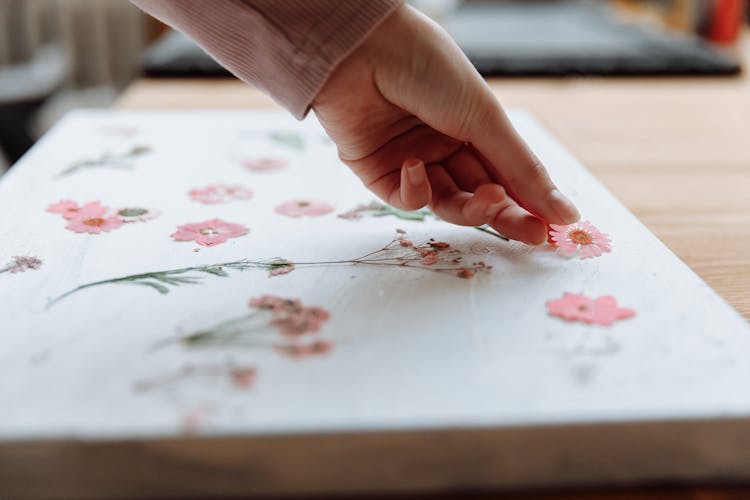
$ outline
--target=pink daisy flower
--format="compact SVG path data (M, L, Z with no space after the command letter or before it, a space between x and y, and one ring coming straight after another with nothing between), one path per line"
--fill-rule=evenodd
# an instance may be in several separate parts
M245 235L249 232L248 228L239 224L230 223L217 218L201 222L179 225L177 231L170 236L178 241L194 241L200 245L205 246L212 246L226 242L229 238L233 238Z
M608 235L601 232L587 220L569 225L550 225L550 238L553 244L558 247L559 251L565 255L572 256L577 253L581 259L591 258L600 256L604 253L611 252L610 239Z
M274 349L275 349L282 354L296 359L310 356L323 355L331 351L333 347L333 343L326 340L318 340L309 344L280 344L274 345Z
M238 185L214 184L216 185L210 185L200 189L192 189L189 193L190 197L195 201L207 204L227 203L234 200L247 200L253 198L253 191Z
M248 170L255 172L265 172L281 170L287 167L288 163L284 160L271 158L255 158L251 159L244 159L242 162L243 167Z
M304 200L291 200L277 206L275 210L277 213L291 217L312 216L319 216L327 214L333 211L334 207L330 204L322 201Z
M131 207L124 207L117 210L116 214L123 222L128 223L151 220L159 216L161 212L153 209L142 207L133 206Z
M57 203L51 204L46 208L48 212L61 214L65 220L69 220L84 217L101 217L105 215L108 209L107 207L102 205L99 201L95 201L87 203L80 207L77 202L70 200L62 200Z
M79 233L98 234L103 232L107 232L120 227L124 224L123 220L118 217L113 215L103 216L84 214L77 218L71 219L66 226L66 229Z
M574 294L565 292L562 298L547 301L546 306L549 314L570 321L576 321L605 326L609 326L616 321L632 317L636 314L635 310L619 307L615 298L611 296L602 296L595 299L591 299L581 294Z

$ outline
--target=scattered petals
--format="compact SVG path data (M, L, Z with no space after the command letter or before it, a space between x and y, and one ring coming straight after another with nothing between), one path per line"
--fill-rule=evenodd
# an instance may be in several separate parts
M203 246L212 246L226 242L230 238L239 237L245 235L249 232L248 228L239 224L227 222L217 218L201 222L179 225L177 231L170 236L178 241L193 241Z
M80 233L97 234L119 228L124 224L123 220L116 216L95 216L86 215L70 220L66 226L66 229Z
M15 273L24 272L28 270L37 270L42 266L43 262L41 259L33 256L14 256L8 265L4 268L0 269L0 273L4 272Z
M549 314L570 321L576 321L605 326L609 326L616 321L632 317L636 314L635 310L619 307L615 298L611 296L602 296L593 300L581 294L574 294L565 292L561 299L547 301L546 306Z
M257 158L253 159L246 159L242 161L242 164L245 169L255 172L265 172L281 170L287 167L288 163L284 160L272 158Z
M207 204L212 204L227 203L236 200L250 200L253 196L253 191L239 185L214 184L216 185L210 185L200 189L192 189L189 193L190 197L195 201Z
M278 344L274 346L277 351L292 358L300 358L312 356L323 355L331 351L333 347L333 343L326 340L320 340L307 344Z
M290 217L315 216L319 216L327 214L333 211L334 207L330 204L322 201L306 200L291 200L277 206L275 211L280 214L286 215Z
M161 212L156 210L144 207L133 206L131 207L124 207L117 210L116 214L123 222L128 223L151 220L159 216Z
M577 253L581 259L597 257L603 254L611 251L610 240L608 235L601 232L587 220L569 225L550 225L551 230L549 234L549 238L562 254L569 256L573 256Z

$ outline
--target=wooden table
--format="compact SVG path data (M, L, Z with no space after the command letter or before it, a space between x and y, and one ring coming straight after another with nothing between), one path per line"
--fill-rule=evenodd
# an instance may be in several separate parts
M683 78L641 79L615 78L493 79L490 84L504 105L527 108L672 250L745 317L750 320L750 76L732 78ZM156 80L142 79L130 86L115 105L120 108L267 108L276 106L267 96L234 80ZM750 488L714 487L694 487L562 494L542 493L514 494L512 498L579 499L669 498L720 499L750 498ZM743 45L743 58L750 64L750 42ZM478 498L497 498L498 494L487 494Z

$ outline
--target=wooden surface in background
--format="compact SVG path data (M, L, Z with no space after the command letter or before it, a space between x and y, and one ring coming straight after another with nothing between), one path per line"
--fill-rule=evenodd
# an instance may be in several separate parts
M616 78L494 79L489 82L504 106L526 107L633 212L639 219L713 288L749 320L750 309L750 78L743 76L727 78ZM234 80L152 80L142 79L130 86L116 104L121 108L266 108L276 106L267 96ZM560 493L486 494L471 497L485 499L496 498L610 500L625 498L719 500L750 499L750 487L683 487ZM743 54L746 67L750 67L750 44L745 43ZM433 498L459 498L454 495Z

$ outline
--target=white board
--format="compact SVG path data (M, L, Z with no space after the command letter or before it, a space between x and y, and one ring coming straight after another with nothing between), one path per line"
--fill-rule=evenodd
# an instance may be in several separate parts
M549 246L532 248L428 217L424 222L372 216L350 221L336 216L374 198L337 159L335 148L312 118L300 124L283 113L206 111L80 112L67 115L0 183L0 266L16 255L37 256L44 262L39 269L0 274L0 463L17 444L122 442L191 438L192 445L215 438L376 433L419 433L554 427L570 432L598 425L697 421L747 426L750 409L750 329L745 321L682 263L525 112L512 112L513 122L584 216L612 238L612 252L595 259L564 259ZM302 266L287 274L270 278L266 270L227 271L227 277L198 272L199 284L165 285L170 293L130 284L110 284L84 289L50 305L50 300L82 284L147 272L278 257L298 262L347 260L377 250L390 241L396 228L404 229L412 242L445 241L462 254L462 263L483 261L493 268L468 280L430 270L368 265ZM262 317L253 321L251 341L207 346L186 345L178 339L250 312L248 300L265 294L300 299L305 306L319 306L331 314L318 333L303 337L331 342L331 352L293 360L272 347L287 340ZM46 212L47 206L60 200L97 201L110 207L145 206L161 211L157 218L93 236L69 231L60 215ZM615 296L622 306L636 309L636 316L605 328L549 317L544 304L566 292ZM217 218L249 227L249 234L209 248L171 238L178 225ZM564 472L544 474L544 465L532 463L504 479L503 467L460 484L479 486L567 481ZM189 190L219 183L242 185L254 191L252 199L208 206L190 199ZM274 212L278 203L297 198L324 200L336 208L331 214L293 219ZM698 458L710 474L737 476L749 460L747 451L723 450L720 461L705 455ZM59 175L76 162L139 146L149 149L117 165L94 166ZM286 169L254 173L243 167L244 160L271 157L289 162ZM330 492L348 483L334 474L310 487ZM421 488L404 477L390 482L364 475L388 488ZM284 487L255 478L257 491L284 491ZM579 470L574 481L617 479ZM233 368L252 369L254 376L240 380L231 376ZM627 479L650 476L632 463ZM572 454L557 442L548 442L549 449ZM688 467L671 474L689 478ZM690 449L691 431L680 442Z

